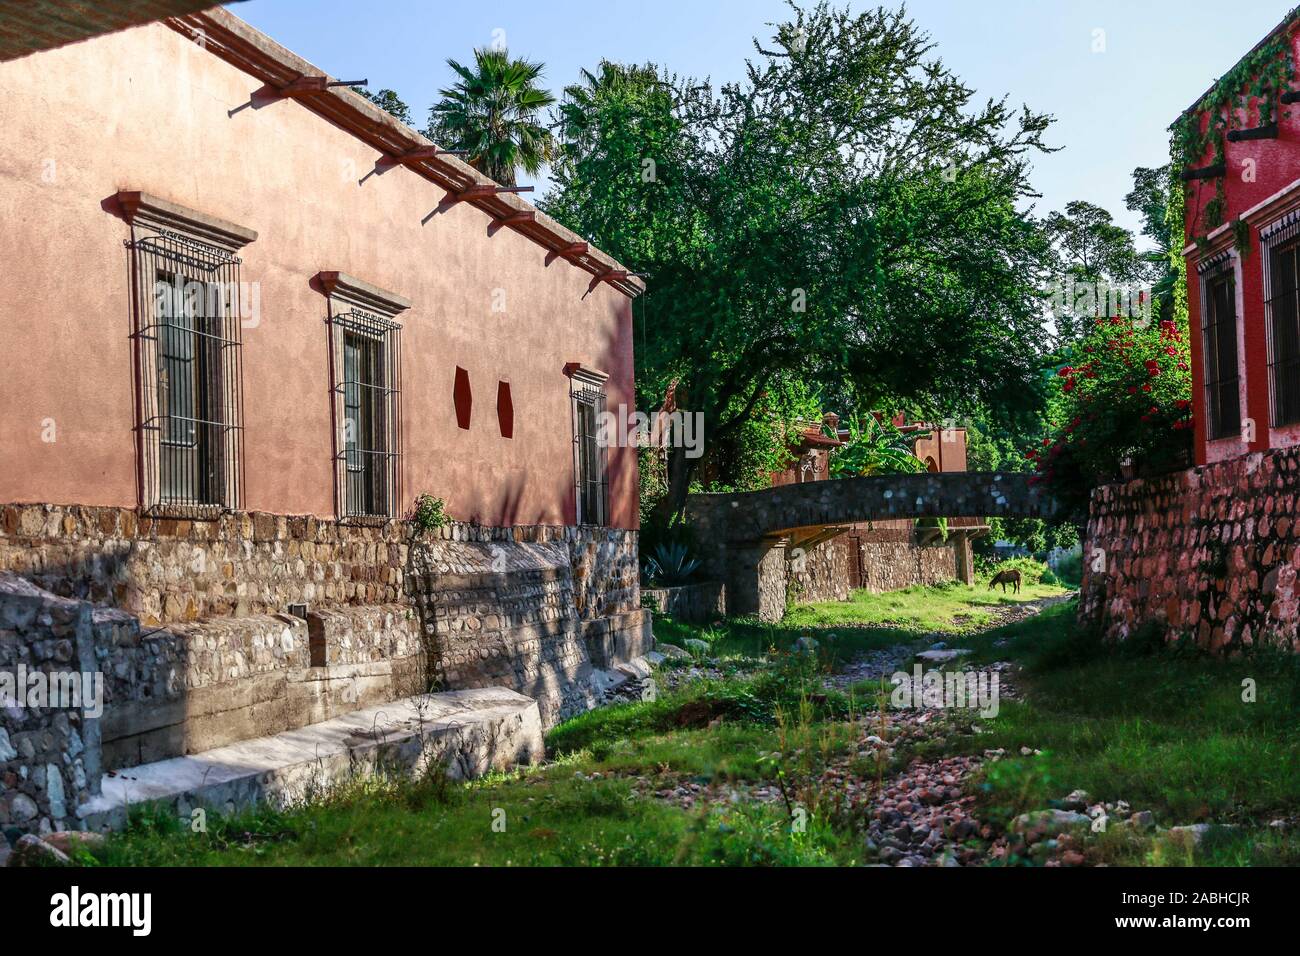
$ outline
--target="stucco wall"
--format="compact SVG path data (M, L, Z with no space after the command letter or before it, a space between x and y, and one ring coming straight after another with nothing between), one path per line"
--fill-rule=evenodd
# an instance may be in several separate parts
M334 513L326 298L310 282L319 271L343 271L413 301L402 315L404 469L407 497L426 491L444 497L453 517L496 525L574 522L570 407L564 365L574 361L609 373L608 406L634 405L630 301L604 283L589 291L591 276L508 228L491 230L488 215L464 202L435 213L446 192L401 166L376 171L377 151L290 99L249 101L261 83L163 25L154 24L0 64L0 97L5 103L5 135L0 140L0 252L0 348L7 359L0 380L0 443L7 461L0 473L0 501L130 506L137 502L128 257L123 245L132 232L110 201L119 190L140 190L257 231L258 238L242 250L242 281L258 284L260 311L242 329L246 481L243 508L271 513L330 516ZM612 525L637 526L636 454L616 447L609 452ZM474 400L470 429L458 428L451 390L457 365L469 371ZM510 382L515 413L513 438L502 438L495 413L498 381Z
M1277 102L1274 89L1273 115L1280 129L1277 138L1224 142L1225 176L1186 183L1185 240L1190 246L1198 237L1208 242L1188 252L1188 306L1192 321L1191 351L1194 391L1196 461L1201 464L1271 447L1286 447L1300 442L1300 428L1270 428L1267 337L1264 319L1263 256L1260 251L1260 231L1300 205L1300 193L1291 188L1300 178L1300 111ZM1253 441L1243 441L1241 435L1208 441L1204 393L1205 380L1201 328L1202 305L1196 265L1205 258L1236 248L1236 237L1232 222L1246 216L1250 248L1237 250L1233 265L1236 276L1238 319L1238 361L1242 376L1240 391L1241 417L1254 421ZM1219 227L1212 227L1206 219L1205 208L1221 194L1224 206ZM1260 119L1255 98L1247 115L1238 112L1234 126L1255 127ZM1287 44L1294 57L1299 43L1294 24L1287 28ZM1213 163L1212 149L1194 165L1201 169Z

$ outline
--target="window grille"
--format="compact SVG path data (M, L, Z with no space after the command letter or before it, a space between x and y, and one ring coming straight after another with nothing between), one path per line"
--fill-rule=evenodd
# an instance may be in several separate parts
M1300 422L1300 218L1293 213L1264 236L1262 244L1264 250L1265 320L1269 374L1271 423L1274 427Z
M1240 429L1240 413L1235 282L1231 260L1205 271L1201 277L1206 408L1209 437L1215 439L1236 435Z
M608 520L607 450L599 439L599 429L606 407L604 390L573 379L570 392L573 408L575 461L575 497L577 509L577 523L581 525L606 525Z
M137 370L141 505L146 512L198 518L240 507L242 490L242 359L239 280L240 259L227 250L176 233L162 232L127 242L132 253L137 299L135 334Z
M331 358L336 440L336 504L341 518L384 519L396 516L401 499L400 325L366 312L356 310L331 316Z

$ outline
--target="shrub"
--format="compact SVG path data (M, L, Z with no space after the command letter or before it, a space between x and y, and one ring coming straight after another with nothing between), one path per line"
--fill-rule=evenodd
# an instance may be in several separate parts
M450 518L445 511L445 503L443 499L426 493L417 496L413 510L407 515L407 520L411 521L418 535L422 536L433 532L450 523Z
M1145 321L1124 316L1098 317L1087 334L1070 348L1055 376L1058 387L1048 404L1052 433L1026 455L1038 471L1030 483L1045 483L1074 516L1086 517L1090 490L1093 486L1136 474L1155 474L1189 466L1192 429L1190 362L1186 321Z
M986 577L990 578L1000 572L1010 570L1018 570L1021 574L1023 584L1048 584L1057 583L1057 580L1045 563L1029 557L1019 557L992 564L987 566ZM1044 575L1051 575L1051 580L1045 580Z

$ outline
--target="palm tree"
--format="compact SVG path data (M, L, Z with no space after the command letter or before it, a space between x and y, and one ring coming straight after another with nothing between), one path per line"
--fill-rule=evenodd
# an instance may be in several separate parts
M633 96L659 90L670 90L667 84L661 81L654 66L649 64L643 66L622 64L601 59L597 74L583 68L581 72L583 83L564 87L564 100L558 110L557 123L564 144L561 148L572 155L581 155L591 148L591 124L599 99L625 95Z
M555 102L553 95L535 85L543 73L543 64L510 58L508 51L480 48L474 51L475 64L471 69L450 58L447 63L460 78L452 87L439 91L442 98L430 111L429 138L445 148L467 151L469 163L501 185L515 186L517 167L534 176L554 157L554 137L541 120L540 112Z

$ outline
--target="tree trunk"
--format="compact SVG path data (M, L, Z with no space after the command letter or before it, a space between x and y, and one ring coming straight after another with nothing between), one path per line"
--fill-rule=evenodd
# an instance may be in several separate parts
M686 457L686 449L682 447L670 447L668 451L667 470L667 491L655 506L652 517L657 524L667 527L671 520L681 514L684 508L696 460Z

